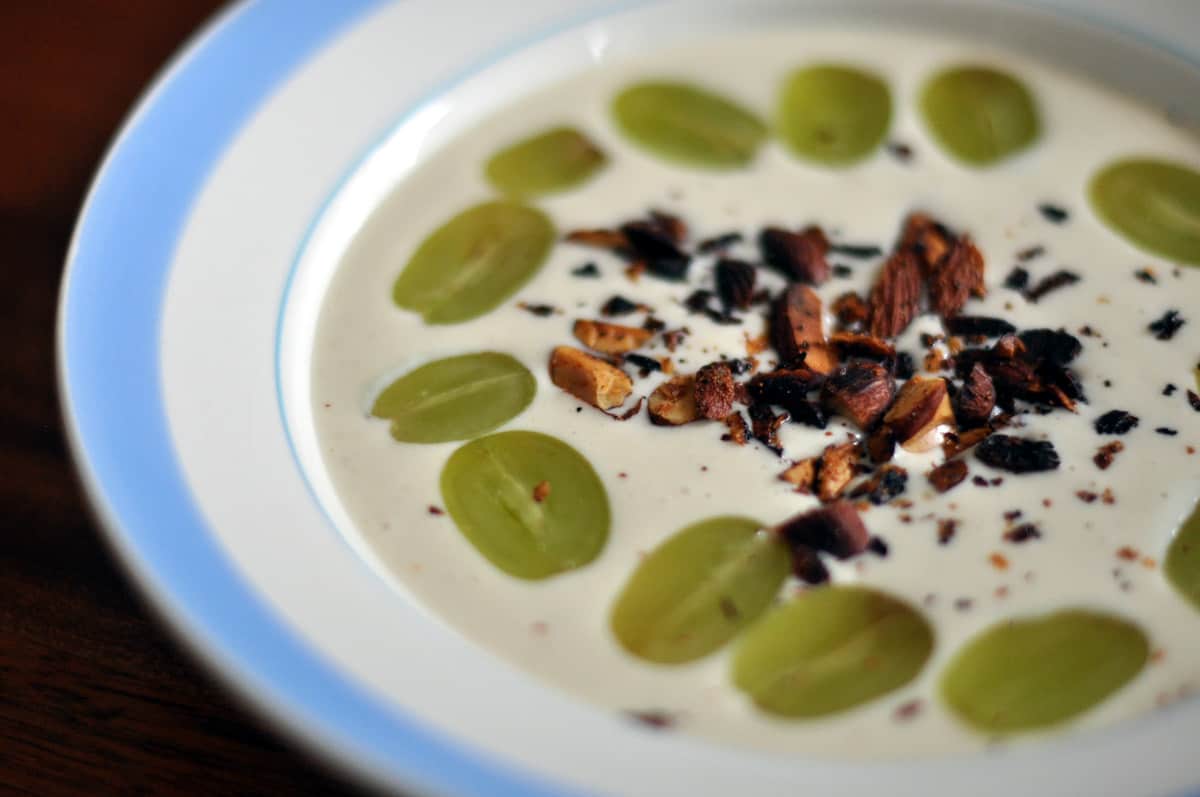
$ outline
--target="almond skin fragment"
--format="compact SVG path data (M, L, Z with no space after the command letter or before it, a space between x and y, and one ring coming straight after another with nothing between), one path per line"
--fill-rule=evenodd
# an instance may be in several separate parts
M867 438L866 447L868 456L872 463L879 464L888 462L893 458L896 444L895 434L891 428L881 423Z
M906 329L918 313L921 288L921 269L915 256L909 251L903 250L896 253L885 263L868 299L868 330L872 336L883 338L894 338Z
M829 341L843 357L864 357L881 361L894 359L896 355L895 347L886 341L870 335L843 331L837 332L830 336Z
M648 330L601 321L581 320L574 322L573 333L578 340L590 349L608 354L621 354L633 351L644 345L652 338L654 333Z
M837 296L831 308L834 315L842 326L851 327L859 325L867 321L869 312L867 304L860 295L854 292L848 292Z
M824 503L831 502L839 498L856 474L856 464L861 452L856 441L828 446L824 451L820 459L820 464L817 476L817 490L819 499Z
M565 237L566 241L586 246L612 250L629 250L629 243L625 235L620 230L602 229L581 229L569 232Z
M648 410L651 421L657 425L679 426L696 421L701 417L695 401L695 375L681 375L673 378L661 384L649 397Z
M787 482L795 487L796 492L804 494L811 494L815 483L818 464L818 458L809 458L796 463L779 475L780 480Z
M928 475L928 480L939 493L944 493L965 480L968 474L968 466L963 460L955 459L946 462L933 469Z
M723 420L728 430L722 437L723 441L735 443L733 444L741 446L746 444L748 440L750 432L749 428L744 416L739 412L733 412Z
M696 405L701 416L710 420L722 420L731 413L737 392L731 369L725 362L714 362L703 367L696 373L694 393Z
M947 433L943 441L943 452L947 459L954 457L975 446L992 433L993 429L987 426L951 433Z
M761 252L766 263L790 279L795 281L819 285L830 279L831 270L826 258L829 248L828 240L820 228L810 227L798 234L778 227L769 227L760 232L759 243Z
M827 552L840 559L846 559L866 550L870 536L852 503L842 500L795 516L774 527L774 531L782 536L789 546Z
M987 422L995 406L996 394L992 380L980 363L975 363L956 397L956 415L959 425L963 427L975 427Z
M950 318L960 313L970 296L983 297L986 293L984 282L984 258L968 236L964 236L953 244L949 252L930 272L929 283L930 300L933 309L941 318Z
M945 380L940 378L915 377L903 385L894 403L883 419L883 423L892 429L899 444L907 450L915 452L927 451L941 443L941 431L939 427L953 423L954 417Z
M887 410L896 395L895 381L888 370L878 363L859 360L841 366L826 379L821 391L822 403L831 411L843 416L865 431L870 429Z
M783 365L795 363L804 355L803 363L811 370L826 375L838 365L835 353L826 341L823 329L822 301L812 289L804 285L793 285L778 298L773 306L770 327L771 339Z

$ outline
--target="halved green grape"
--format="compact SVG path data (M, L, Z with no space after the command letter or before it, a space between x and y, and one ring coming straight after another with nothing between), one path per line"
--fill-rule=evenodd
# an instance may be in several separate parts
M1064 722L1095 706L1136 676L1147 661L1149 650L1147 638L1137 626L1115 616L1092 611L1071 609L1029 619L1013 620L996 625L967 643L956 655L942 675L941 692L947 704L960 718L979 730L1001 735L1041 728Z
M646 82L629 87L619 94L613 103L613 112L620 129L639 145L666 159L690 165L720 169L741 167L750 163L767 136L767 127L756 115L727 99L694 85L670 82Z
M441 359L416 368L393 382L378 396L370 413L376 417L391 420L391 434L398 442L433 443L469 439L493 430L517 415L529 405L536 393L536 382L530 371L509 355L495 352L484 352Z
M933 649L934 636L931 626L914 608L893 597L868 588L831 586L816 589L771 612L749 630L737 649L733 663L733 679L736 687L750 696L758 707L771 714L792 718L814 718L847 710L905 686L919 674Z
M784 142L800 157L828 165L841 166L856 162L871 154L881 143L887 132L891 116L891 98L887 85L875 75L849 67L834 65L817 65L798 70L790 75L780 95L777 116L777 127Z
M1166 578L1184 597L1196 607L1200 609L1200 503L1177 531L1167 551L1164 567Z
M600 553L606 543L610 525L610 510L605 489L591 465L574 448L551 436L527 431L510 431L479 438L456 449L442 470L440 485L446 508L462 534L495 566L519 579L541 579L588 564Z
M685 527L655 549L639 565L617 599L611 615L611 628L623 647L637 657L658 663L673 664L695 660L719 648L767 609L788 574L789 560L785 547L756 520L723 515Z
M573 128L562 127L553 129L518 142L496 153L487 163L485 173L491 184L501 192L515 196L532 196L564 190L582 183L604 166L607 160L605 153L579 131Z
M1200 265L1200 172L1179 164L1147 158L1129 158L1108 165L1093 178L1088 190L1094 211L1109 225L1137 246L1171 260L1192 265Z
M1039 114L1030 92L1020 81L1008 74L986 67L965 66L948 69L936 75L924 87L921 98L921 107L926 123L939 143L960 160L979 166L990 165L1029 147L1040 134Z
M462 322L485 314L503 302L530 279L542 265L554 242L555 230L548 217L539 210L510 201L490 201L461 212L429 235L415 252L394 284L393 299L398 306L418 312L431 324L448 324Z

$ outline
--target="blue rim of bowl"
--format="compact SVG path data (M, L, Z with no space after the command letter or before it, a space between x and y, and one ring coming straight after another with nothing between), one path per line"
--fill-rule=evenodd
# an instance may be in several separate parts
M173 253L197 195L224 152L261 104L301 65L344 30L388 3L384 0L244 0L203 28L162 72L123 125L90 188L68 253L58 312L59 383L69 444L90 502L122 564L175 633L246 700L327 761L380 785L421 789L422 793L552 797L581 794L496 762L383 705L347 679L289 631L244 582L214 542L179 469L167 427L159 359L162 301ZM1083 9L1017 0L1013 4L1072 16L1154 46L1199 67L1193 54ZM350 168L313 219L316 225L330 201L368 153ZM469 75L500 57L495 55L465 71Z
M225 12L203 29L162 73L123 126L91 186L69 250L58 315L59 383L70 446L92 507L127 571L183 640L258 709L277 720L320 756L383 786L415 788L427 793L561 797L569 792L495 762L390 709L358 687L294 635L248 587L213 540L180 471L167 427L159 359L162 302L174 250L196 197L221 156L259 106L301 65L342 31L385 4L384 0L252 0Z

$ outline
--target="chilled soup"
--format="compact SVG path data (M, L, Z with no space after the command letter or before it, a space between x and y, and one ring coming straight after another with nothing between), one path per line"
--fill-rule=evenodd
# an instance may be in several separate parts
M1199 573L1186 524L1199 494L1196 375L1200 336L1189 314L1200 298L1200 184L1198 139L1150 107L1008 53L915 34L807 30L734 37L593 71L518 102L444 148L395 189L358 236L328 290L316 338L312 387L325 463L364 549L380 569L467 636L554 684L655 726L773 750L864 758L973 750L1015 735L1108 725L1180 699L1196 685Z

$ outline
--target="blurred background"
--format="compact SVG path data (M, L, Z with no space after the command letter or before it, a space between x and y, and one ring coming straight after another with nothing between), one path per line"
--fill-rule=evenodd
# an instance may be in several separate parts
M89 182L119 124L156 73L179 46L225 4L219 0L0 0L0 310L0 794L64 795L137 794L343 794L348 786L265 728L191 661L132 591L106 547L75 482L60 425L54 371L54 328L58 286L72 228Z

